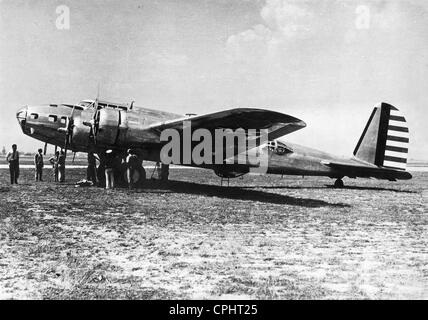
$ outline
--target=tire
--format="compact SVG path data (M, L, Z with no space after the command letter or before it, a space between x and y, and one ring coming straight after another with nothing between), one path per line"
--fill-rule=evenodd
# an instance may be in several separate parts
M334 184L334 187L337 188L343 188L344 186L343 180L341 179L337 179Z

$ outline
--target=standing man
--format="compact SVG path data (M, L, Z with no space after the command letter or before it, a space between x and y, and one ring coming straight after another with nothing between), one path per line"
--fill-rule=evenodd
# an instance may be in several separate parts
M18 145L14 144L12 146L12 150L8 152L7 156L6 157L6 161L9 163L10 175L11 184L18 184L19 170L19 153L17 150L17 146Z
M61 151L58 158L58 168L59 178L59 182L65 182L65 158L66 160L65 154L63 150L61 150Z
M52 167L54 179L55 182L58 182L58 165L59 151L56 151L54 156L52 156L49 160L49 161L52 165Z
M128 149L127 151L126 164L127 168L126 175L128 184L128 188L130 189L135 187L135 185L133 177L134 173L138 168L138 158L131 149Z
M114 187L114 171L115 159L115 155L112 150L107 150L106 152L105 167L105 171L106 189L113 189Z
M87 176L87 180L93 182L94 186L96 184L97 180L96 175L97 177L96 170L96 158L93 152L88 152L87 161L88 159Z
M35 180L38 181L43 181L42 178L42 173L44 164L43 161L42 149L38 149L38 153L36 154L34 159L35 169Z

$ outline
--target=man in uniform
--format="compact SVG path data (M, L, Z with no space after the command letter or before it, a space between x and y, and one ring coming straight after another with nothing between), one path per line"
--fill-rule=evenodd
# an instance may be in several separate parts
M36 154L34 159L35 169L35 180L38 181L43 181L42 178L42 173L44 164L43 161L42 149L38 149L38 153Z
M115 158L115 154L112 150L108 150L106 151L105 164L105 188L108 189L114 189L115 185L114 176Z
M17 146L18 145L14 144L12 146L12 150L8 152L7 156L6 157L6 161L9 163L10 175L11 184L18 184L19 170L19 153L17 150Z
M58 158L58 168L59 178L59 182L65 182L65 158L66 160L65 154L63 150L61 150L61 151Z
M58 165L59 151L56 151L54 156L52 156L49 160L49 161L52 165L54 180L56 182L58 182Z
M94 186L95 185L97 181L96 166L96 158L93 152L88 152L87 161L88 159L87 176L87 180L93 182Z
M128 188L130 189L135 187L135 184L133 178L134 171L138 169L138 158L131 149L128 149L127 152L126 162L127 168L127 173L126 175L128 184Z

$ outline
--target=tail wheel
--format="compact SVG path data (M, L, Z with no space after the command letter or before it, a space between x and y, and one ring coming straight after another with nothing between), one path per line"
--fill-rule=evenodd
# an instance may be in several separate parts
M343 188L344 186L343 180L339 178L339 179L336 180L334 184L334 187L337 188Z

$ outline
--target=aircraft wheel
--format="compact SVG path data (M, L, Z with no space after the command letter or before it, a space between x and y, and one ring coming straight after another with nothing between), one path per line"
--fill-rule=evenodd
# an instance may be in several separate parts
M334 184L334 187L337 188L343 188L344 186L343 180L341 179L337 179Z

